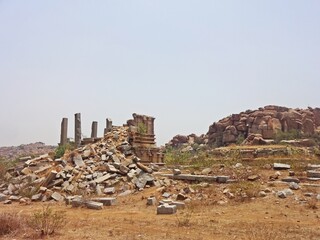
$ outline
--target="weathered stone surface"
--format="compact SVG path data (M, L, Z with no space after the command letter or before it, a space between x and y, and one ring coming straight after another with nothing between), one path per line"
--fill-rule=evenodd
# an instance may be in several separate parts
M32 195L31 200L34 201L40 201L42 198L42 193L40 193Z
M127 190L123 192L119 194L118 193L118 197L122 197L132 194L132 191L131 190Z
M85 203L85 202L82 198L76 197L77 198L73 198L71 202L73 208L74 207L80 207L84 205Z
M212 169L210 168L206 168L202 170L201 174L203 175L207 175L211 173L212 173Z
M85 164L81 156L82 155L77 155L73 157L73 161L76 166L80 167L84 167L85 165Z
M0 193L0 202L2 202L6 200L7 199L7 195Z
M228 181L229 177L227 176L217 176L216 179L217 183L226 183Z
M294 194L291 189L284 189L286 190L279 191L277 192L277 196L280 198L285 198Z
M309 170L308 172L307 170L307 177L312 178L320 178L320 171L313 170Z
M5 204L12 204L12 201L8 199L9 200L6 200L2 203Z
M97 183L101 183L109 179L111 176L110 174L107 174L103 176L96 179L95 182Z
M289 164L275 163L273 165L273 169L276 170L286 170L290 169L290 165Z
M258 194L259 197L266 197L267 195L268 194L264 191L260 191Z
M255 175L250 175L250 177L249 175L247 179L250 181L255 181L261 178L259 177L261 176Z
M75 139L74 137L75 141L75 146L78 147L80 146L81 142L81 115L80 113L76 113L75 116Z
M181 193L180 192L177 196L176 200L181 201L182 201L188 198L187 196Z
M176 168L177 169L173 169L173 173L174 175L178 175L181 174L181 170Z
M288 183L292 182L296 183L300 183L300 180L297 178L288 177L280 179L284 182L290 182Z
M61 127L60 142L60 146L62 146L66 144L67 144L68 138L67 139L68 127L68 118L63 118L61 123Z
M96 198L92 199L93 201L102 203L104 206L111 206L116 204L116 198Z
M97 210L102 210L103 208L103 203L92 201L87 201L85 204L87 208Z
M157 214L172 214L176 213L177 207L174 205L164 204L157 207Z
M109 188L105 188L103 192L106 194L114 194L115 192L115 188L113 187L107 187Z
M217 146L222 146L237 142L244 137L245 139L242 144L248 145L267 144L276 137L279 131L287 132L292 130L311 135L315 133L320 125L320 112L317 108L299 109L294 109L278 106L266 106L255 110L248 110L237 114L233 114L214 123L210 126L207 133L197 138L191 137L191 135L187 136L178 135L174 137L168 144L174 147L178 147L185 146L186 149L195 142L199 144L204 143ZM248 139L250 135L252 135L251 139ZM309 140L307 144L311 144ZM302 142L300 144L306 144Z
M290 181L289 188L293 190L298 190L300 188L299 184L298 184L295 182L291 182Z
M166 192L162 194L162 197L167 198L169 198L171 195L171 193Z
M177 209L184 209L185 207L185 203L183 202L174 201L169 205L175 205Z
M56 201L60 202L64 200L64 198L60 193L56 192L54 192L51 196L51 198L55 200Z
M148 206L152 206L156 205L156 198L154 197L149 197L147 200L147 204Z
M48 186L56 177L57 173L55 170L52 170L49 174L45 180L42 185L44 187Z

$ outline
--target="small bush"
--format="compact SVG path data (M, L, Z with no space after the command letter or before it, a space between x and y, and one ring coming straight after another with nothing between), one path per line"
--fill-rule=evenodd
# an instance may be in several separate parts
M168 148L169 149L166 149L164 160L165 158L165 163L168 165L181 165L190 164L190 162L192 155L190 152L182 152L178 149Z
M74 145L73 145L69 143L67 144L58 146L55 150L55 154L54 158L60 158L64 155L67 150L74 150Z
M6 235L14 232L21 228L24 223L24 220L23 222L21 217L20 217L15 213L1 213L0 216L0 236Z
M139 124L138 122L137 131L138 133L143 135L147 133L147 128L145 124L141 122Z
M50 235L54 233L65 224L66 221L65 212L61 211L53 211L51 207L47 205L42 208L42 210L36 211L32 216L29 222L29 226L33 229L40 233L42 235Z

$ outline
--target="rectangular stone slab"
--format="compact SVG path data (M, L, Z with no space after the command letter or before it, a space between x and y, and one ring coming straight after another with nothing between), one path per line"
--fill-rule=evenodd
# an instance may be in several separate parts
M101 203L105 206L111 206L116 204L116 198L95 198L91 200Z
M93 201L89 201L85 203L86 207L90 209L99 210L103 209L103 203Z
M276 170L287 170L291 168L292 167L288 164L276 163L273 164L273 169Z
M173 205L163 204L165 205L161 205L157 207L157 214L172 214L176 213L176 211L177 207L174 205Z

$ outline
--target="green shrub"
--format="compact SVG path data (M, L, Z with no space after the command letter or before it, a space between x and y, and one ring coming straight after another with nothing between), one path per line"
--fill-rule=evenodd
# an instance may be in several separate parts
M291 130L287 132L279 131L276 133L274 139L276 143L278 143L282 141L283 140L288 140L301 139L303 136L301 132L302 131L295 130Z
M169 147L171 148L167 148L165 152L164 160L167 165L182 165L187 164L190 162L192 155L190 152L181 152L180 149L176 149Z
M244 135L243 134L239 134L236 140L236 144L238 145L242 144L245 139Z
M141 122L139 124L138 122L137 131L138 133L143 135L144 134L148 133L147 132L147 128L145 124Z
M64 155L67 150L74 150L75 146L69 143L64 145L59 145L55 150L55 156L53 157L57 158L61 158Z
M65 212L63 211L53 211L51 207L48 205L44 206L43 206L42 210L39 210L34 213L28 223L31 228L38 232L43 236L46 235L50 235L54 233L59 229L65 224L66 220Z

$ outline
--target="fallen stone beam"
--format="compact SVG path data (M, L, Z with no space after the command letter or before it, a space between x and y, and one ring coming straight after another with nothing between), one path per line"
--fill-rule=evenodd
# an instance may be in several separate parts
M219 176L214 176L200 175L182 174L177 175L171 174L161 174L161 176L166 177L177 180L197 181L215 182L217 181L218 177Z
M111 206L116 204L116 198L95 198L91 200L95 201L93 202L98 202L103 204L105 206Z

